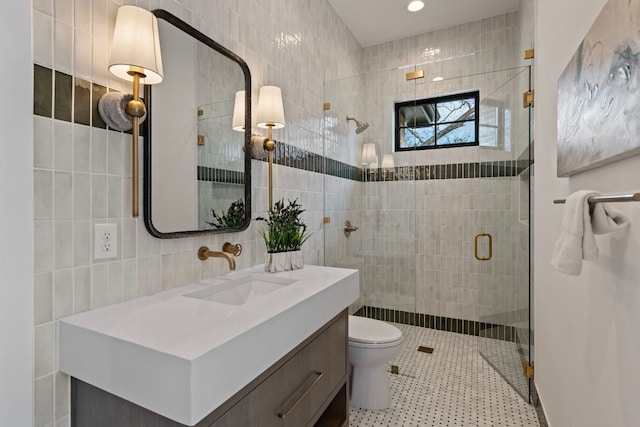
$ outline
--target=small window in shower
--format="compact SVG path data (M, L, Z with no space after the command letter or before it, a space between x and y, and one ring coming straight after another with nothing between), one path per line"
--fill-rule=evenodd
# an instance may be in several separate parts
M479 115L476 110L479 105L479 91L458 94L397 103L395 103L395 151L407 151L419 149L427 149L478 145L479 139Z

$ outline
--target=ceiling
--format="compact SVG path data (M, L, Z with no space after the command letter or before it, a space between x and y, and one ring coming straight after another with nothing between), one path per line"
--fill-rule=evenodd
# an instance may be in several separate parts
M453 26L517 10L520 0L424 0L425 6L421 11L412 13L408 11L406 7L411 0L328 0L362 46L366 47L423 33Z

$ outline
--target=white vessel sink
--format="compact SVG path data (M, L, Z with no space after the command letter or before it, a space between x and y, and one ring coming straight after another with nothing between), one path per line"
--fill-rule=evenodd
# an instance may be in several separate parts
M296 282L298 280L274 277L269 277L265 275L250 275L230 281L224 284L210 286L204 289L186 294L183 296L194 298L230 305L242 305L256 300L275 291L283 288Z

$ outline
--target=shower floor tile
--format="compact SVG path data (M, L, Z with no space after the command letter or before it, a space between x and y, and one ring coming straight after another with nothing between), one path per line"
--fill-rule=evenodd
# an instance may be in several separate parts
M405 427L539 427L535 409L522 399L479 354L479 344L483 338L399 324L393 324L401 329L406 338L403 350L391 363L399 367L399 375L389 374L391 393L391 407L385 410L373 411L350 407L350 427L390 426ZM416 351L420 345L434 349L432 354Z

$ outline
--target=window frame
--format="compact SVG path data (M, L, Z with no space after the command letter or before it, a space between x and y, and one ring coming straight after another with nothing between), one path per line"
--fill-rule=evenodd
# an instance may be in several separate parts
M479 111L480 107L479 90L472 91L408 101L398 102L394 102L394 152L400 152L447 148L477 146L479 145L479 140L480 116ZM434 133L434 145L415 147L400 147L401 131L409 126L400 127L400 109L404 107L426 104L436 105L440 103L466 99L473 98L475 103L475 116L473 120L455 120L438 123L433 123ZM475 130L474 141L470 142L438 145L438 141L436 129L439 124L464 123L473 121Z

